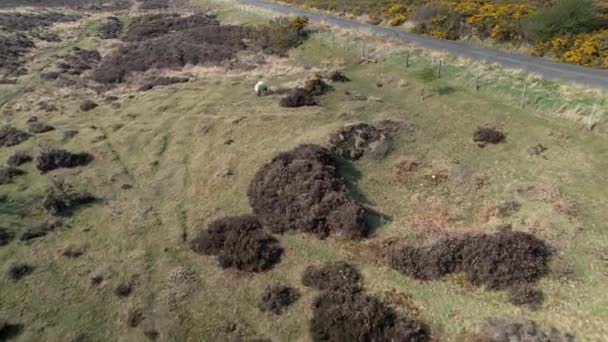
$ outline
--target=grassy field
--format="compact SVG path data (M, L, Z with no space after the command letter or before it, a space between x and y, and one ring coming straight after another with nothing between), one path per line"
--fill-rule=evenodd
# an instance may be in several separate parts
M0 149L0 163L17 150L39 151L41 144L92 153L96 160L86 167L40 175L30 163L24 168L29 174L0 187L0 224L18 233L50 219L38 204L52 177L63 178L103 200L76 213L60 229L32 243L17 241L0 248L2 265L24 260L35 266L33 274L18 282L0 276L0 316L23 325L20 341L65 341L85 334L92 341L146 341L156 331L160 341L200 341L247 340L264 337L276 341L308 341L308 323L315 291L301 286L300 275L307 265L345 259L361 269L366 290L402 310L413 308L439 341L467 340L487 317L526 317L576 335L579 341L600 341L608 338L607 284L608 252L605 170L608 166L608 143L604 136L603 113L594 132L583 126L590 112L604 113L608 106L602 92L568 87L489 67L448 59L442 79L426 82L421 75L432 64L433 56L423 52L414 54L411 68L404 68L405 54L399 49L378 63L359 64L359 50L331 44L333 35L320 31L284 59L274 59L254 70L225 72L217 68L194 68L197 80L140 93L119 93L121 107L117 109L105 104L85 114L77 108L82 99L97 96L91 91L58 88L38 76L53 55L74 45L89 47L101 44L84 25L66 29L71 37L59 48L39 49L29 67L32 72L17 85L0 85L0 98L5 122L21 128L32 114L58 128L18 146ZM392 218L377 227L372 237L362 242L323 240L299 234L277 236L286 250L280 265L267 272L255 275L220 269L215 259L190 252L187 242L213 218L250 212L245 190L257 169L278 153L304 143L326 143L330 133L346 124L357 122L377 123L388 118L401 124L388 155L382 159L364 158L341 170L359 200ZM509 304L505 293L470 287L457 276L438 282L415 281L387 267L379 255L381 242L387 239L422 240L462 231L491 231L508 222L519 231L533 232L556 248L551 274L539 286L546 298L542 309L536 312ZM304 79L314 68L341 67L352 82L335 85L335 90L321 98L321 106L295 109L279 108L277 96L256 97L251 88L262 77L273 86ZM256 306L265 287L278 282L299 288L303 297L283 316L260 313ZM507 132L507 143L481 149L471 140L474 129L487 124ZM200 0L200 6L216 8L222 22L258 24L266 18ZM417 160L421 165L405 182L396 180L395 165L403 159ZM496 214L496 207L511 200L520 203L522 208L506 218ZM53 98L60 106L59 112L45 113L32 104L43 98ZM85 253L80 258L67 258L60 253L68 244L82 247ZM115 295L113 290L122 282L133 283L133 293L124 299ZM140 310L144 320L137 329L127 325L129 313ZM529 102L522 110L518 97L523 82L529 82ZM528 150L539 143L549 149L541 156L531 155ZM345 92L367 95L368 101L353 101ZM100 285L91 285L92 277L103 276ZM67 130L78 130L77 136L66 138ZM480 88L475 90L474 83L481 73Z

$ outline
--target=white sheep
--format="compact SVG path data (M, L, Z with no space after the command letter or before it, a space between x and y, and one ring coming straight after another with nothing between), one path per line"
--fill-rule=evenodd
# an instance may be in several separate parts
M255 85L254 89L255 93L259 96L262 96L268 93L268 87L267 85L264 81L260 81Z

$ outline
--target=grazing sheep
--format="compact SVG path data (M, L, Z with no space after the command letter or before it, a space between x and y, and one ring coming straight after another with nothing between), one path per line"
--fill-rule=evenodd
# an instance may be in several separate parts
M267 94L269 89L268 88L268 87L264 81L260 81L255 85L254 90L255 92L258 96L262 96Z

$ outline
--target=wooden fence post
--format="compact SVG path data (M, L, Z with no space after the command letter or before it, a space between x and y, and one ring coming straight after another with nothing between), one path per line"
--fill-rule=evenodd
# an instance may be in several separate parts
M525 108L526 95L527 89L527 83L524 83L524 85L521 97L521 107L522 109Z

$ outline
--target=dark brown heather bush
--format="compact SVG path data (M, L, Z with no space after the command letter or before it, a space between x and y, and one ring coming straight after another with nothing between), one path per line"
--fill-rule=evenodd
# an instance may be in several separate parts
M351 198L345 185L338 176L334 158L328 149L315 145L301 145L293 150L279 154L257 172L249 187L248 198L255 214L263 224L274 232L279 233L287 231L302 231L324 237L333 234L353 238L358 238L366 236L368 229L364 220L364 210Z

